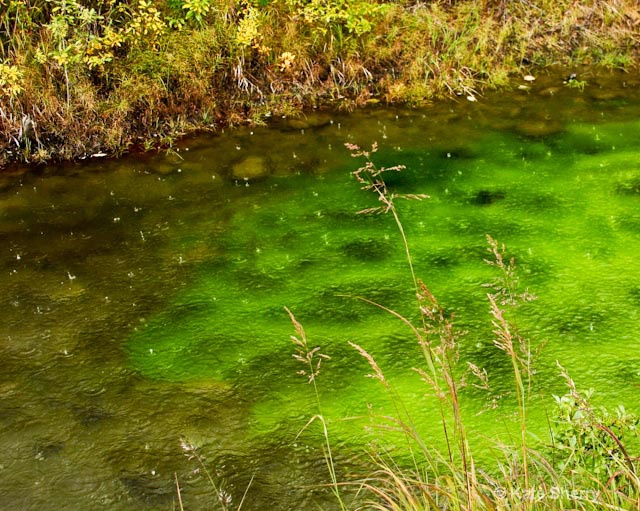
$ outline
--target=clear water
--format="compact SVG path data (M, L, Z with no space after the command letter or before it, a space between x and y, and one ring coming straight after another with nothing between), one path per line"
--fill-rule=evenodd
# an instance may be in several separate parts
M510 362L493 347L485 284L495 275L486 264L486 233L502 241L517 261L520 279L539 299L519 309L518 324L536 346L546 343L538 361L532 428L543 435L553 393L564 393L555 360L567 367L581 389L596 388L598 401L639 412L640 359L637 334L640 327L640 90L626 75L590 79L585 92L564 87L557 79L540 77L534 89L417 109L373 108L348 114L313 113L305 122L276 119L269 128L240 129L187 141L174 154L92 162L21 175L0 175L0 286L0 501L14 509L90 509L139 510L178 509L175 479L179 481L185 510L212 509L217 497L196 459L188 460L180 441L196 445L208 469L237 505L251 479L244 510L332 508L332 499L318 484L328 481L316 424L304 426L317 411L313 393L293 358L292 327L284 308L289 307L306 329L310 344L330 355L317 381L343 477L368 441L385 439L373 425L394 408L376 382L365 377L371 368L346 342L358 342L374 356L424 433L438 442L437 414L427 388L410 368L419 364L418 347L405 327L385 312L355 298L365 297L412 316L413 298L402 245L390 216L357 216L356 211L375 205L375 198L360 190L350 174L358 165L342 144L381 145L375 160L382 165L405 164L408 170L388 178L395 191L430 194L429 200L399 204L418 273L467 334L461 341L462 359L487 368L493 390L487 393L466 389L463 400L472 437L501 437L515 421Z

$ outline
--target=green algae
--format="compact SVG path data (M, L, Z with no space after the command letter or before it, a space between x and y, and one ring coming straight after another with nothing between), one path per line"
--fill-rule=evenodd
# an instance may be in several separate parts
M497 377L496 388L509 392L509 362L493 350L484 284L494 276L483 260L487 257L485 235L490 234L505 243L518 262L521 281L540 297L521 310L519 322L534 344L545 342L537 378L544 394L558 388L554 359L564 361L580 385L591 386L613 379L613 365L600 362L603 350L615 358L633 337L638 316L633 310L629 279L640 273L636 256L637 209L632 180L638 171L637 122L569 122L561 131L542 137L524 137L504 130L475 133L468 145L430 146L419 135L421 126L415 118L410 133L397 132L407 150L398 150L395 140L382 142L376 158L385 165L400 163L408 167L405 172L390 174L389 185L396 191L430 193L431 199L399 206L418 271L467 333L460 343L464 358L486 367ZM329 390L322 403L324 414L337 420L344 415L370 416L373 389L362 382L367 370L356 353L344 348L347 340L361 344L393 378L412 382L399 385L409 408L415 408L429 390L417 378L404 375L420 358L411 334L382 310L360 300L359 296L413 317L411 284L400 240L390 218L357 215L358 210L367 206L367 198L349 177L345 162L319 179L307 175L258 183L240 204L218 240L223 256L199 269L190 286L128 342L132 365L145 376L173 381L211 377L253 389L253 426L257 435L299 418L314 403L302 397L304 381L296 386L285 373L296 371L287 339L292 331L283 309L288 306L308 329L312 343L330 355L340 353L339 361L329 361L319 384ZM630 390L603 385L605 398L635 403ZM357 439L359 428L338 421L339 436ZM388 399L372 405L379 414L390 413ZM437 418L433 408L420 421L430 424ZM471 419L475 427L484 428L483 422ZM570 355L580 345L581 357ZM589 368L592 364L601 368L602 374Z
M366 298L415 319L414 293L400 238L391 217L356 213L377 203L349 175L358 164L342 146L343 141L379 142L378 162L407 165L406 172L390 174L393 191L430 194L422 202L397 202L418 272L465 335L460 338L461 378L466 360L488 369L492 389L486 392L467 386L461 396L468 430L478 450L511 433L515 409L511 362L494 347L485 284L496 276L487 259L486 233L505 243L516 262L521 285L539 297L514 312L521 332L543 349L536 361L536 396L531 408L531 431L544 438L552 393L565 393L555 362L565 365L581 389L595 387L598 402L638 410L636 336L640 322L640 214L636 184L639 175L638 102L631 97L622 108L598 101L599 114L564 96L564 111L556 99L530 99L509 115L507 100L493 121L489 105L452 105L425 110L371 110L350 115L336 114L320 130L240 130L226 137L196 139L190 152L183 147L170 172L154 172L156 164L167 166L168 156L95 164L92 172L58 169L50 176L27 176L3 183L0 230L7 239L0 278L4 290L0 341L5 379L1 382L6 454L16 445L16 457L3 462L19 469L0 489L10 500L38 467L31 454L42 451L50 469L70 480L84 472L92 483L108 480L107 491L118 509L149 509L168 500L174 471L187 482L185 498L205 502L206 484L192 477L181 452L179 438L198 444L207 455L229 469L223 475L240 486L255 469L263 484L307 484L292 461L319 454L315 427L302 428L318 410L313 391L300 371L289 336L295 332L283 307L288 307L305 327L310 345L331 356L323 365L318 381L322 410L328 421L332 437L347 457L370 441L400 447L400 438L379 427L381 415L395 413L400 400L425 438L441 442L437 408L430 389L411 368L420 364L420 350L410 330ZM552 113L560 126L551 134L531 136L512 129L537 109ZM233 164L258 154L268 159L271 176L247 182L233 178ZM370 375L371 367L346 341L357 343L374 356L400 399L391 399ZM63 497L81 509L94 499L67 484ZM37 498L56 500L57 485L43 481ZM279 501L279 509L300 509L300 495ZM314 481L325 481L320 462L307 476ZM257 495L251 510L267 505Z

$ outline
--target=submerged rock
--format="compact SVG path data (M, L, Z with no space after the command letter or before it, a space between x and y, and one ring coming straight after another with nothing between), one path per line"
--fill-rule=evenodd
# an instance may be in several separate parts
M501 191L481 190L476 193L471 202L478 205L488 205L492 204L497 201L505 198L505 193Z
M609 101L626 98L627 94L625 90L616 90L611 88L603 87L589 87L588 90L588 96L592 99L598 101Z
M439 156L442 159L456 159L469 160L477 157L476 153L474 152L472 148L460 146L461 147L456 147L450 148L440 151Z
M636 288L632 288L629 292L629 296L632 302L638 305L640 305L640 287L634 287Z
M519 123L514 126L516 132L527 137L534 138L540 138L560 134L564 129L564 128L561 122L550 120L533 120L527 122Z
M154 162L154 164L149 166L147 170L156 174L163 176L167 176L172 174L177 171L178 167L172 163L164 162Z
M86 293L86 289L83 285L73 282L67 283L63 281L52 286L46 289L45 292L48 297L55 302L58 302L75 299ZM74 278L71 275L69 279Z
M331 117L325 113L308 113L305 115L286 119L285 126L290 129L299 130L323 127L331 123Z
M639 177L632 180L618 184L616 188L616 193L623 195L636 195L640 196L640 177Z
M616 218L616 225L620 228L633 233L640 233L640 215L628 215Z
M90 405L88 406L73 406L72 411L81 425L86 426L92 425L115 416L112 412L95 405Z
M154 473L141 472L137 473L124 473L118 478L126 492L133 498L150 505L165 507L172 502L175 495L175 487L173 481L165 475L159 476Z
M232 166L232 178L238 180L253 180L265 178L270 174L266 160L259 156L250 156Z
M391 248L388 243L373 239L368 239L364 240L358 240L349 242L340 247L346 256L351 257L360 261L378 261L386 259L391 253Z
M562 91L562 88L558 86L552 86L541 89L538 93L539 95L544 97L545 96L554 96L558 94Z
M52 440L45 440L36 442L33 448L33 454L36 460L42 460L50 458L59 454L63 451L64 447L64 443L60 441Z

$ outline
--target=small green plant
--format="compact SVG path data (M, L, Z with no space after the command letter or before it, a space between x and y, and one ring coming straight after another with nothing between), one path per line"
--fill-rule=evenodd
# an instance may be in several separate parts
M381 4L359 0L333 0L329 1L313 0L308 1L302 0L286 0L293 10L301 15L305 23L311 27L324 33L330 32L333 28L343 26L349 34L360 36L372 31L375 22L390 9L390 4Z
M556 413L552 431L552 442L554 462L560 471L581 479L592 477L605 484L630 476L637 481L636 474L637 460L631 458L624 444L627 436L633 434L637 437L640 420L634 415L627 412L623 406L618 406L613 414L603 407L593 407L590 402L594 392L593 388L581 394L577 389L573 380L562 366L558 365L570 391L562 396L555 395Z
M583 92L587 84L587 82L583 80L578 79L576 74L573 73L563 81L564 85L569 88L577 89L582 92Z
M132 46L145 46L157 49L161 38L167 28L166 24L159 9L152 2L145 0L138 0L136 5L131 11L131 18L125 31Z
M10 99L16 98L23 90L22 86L23 72L16 66L0 62L0 97L7 97Z
M260 39L261 11L255 7L249 4L244 7L243 11L243 15L237 27L236 38L237 44L244 48L250 47L258 44Z
M185 19L188 20L194 19L199 25L202 25L205 17L211 9L212 0L184 0L181 7L185 12Z

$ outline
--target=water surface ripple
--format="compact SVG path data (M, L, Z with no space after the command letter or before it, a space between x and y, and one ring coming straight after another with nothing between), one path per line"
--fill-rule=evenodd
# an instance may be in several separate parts
M538 404L532 410L534 426L543 435L553 393L565 392L554 361L562 361L582 389L595 387L599 401L638 411L640 295L640 96L620 75L605 82L594 75L583 92L541 77L532 90L491 95L475 103L462 100L420 109L372 108L350 114L316 112L301 120L276 119L269 128L244 128L185 141L171 153L53 167L31 174L0 176L0 283L0 500L6 508L25 510L177 510L176 476L186 510L211 509L217 498L190 446L236 504L253 477L243 510L329 508L332 499L317 485L328 481L315 424L298 434L317 411L312 390L299 375L289 336L294 332L283 307L289 307L306 327L310 343L330 355L317 381L344 478L367 441L385 441L378 430L364 428L392 409L387 397L367 375L371 368L346 342L356 342L371 352L412 411L420 428L437 443L438 427L429 391L413 371L419 351L410 333L387 313L355 298L364 297L412 316L412 288L400 239L390 217L357 215L357 210L377 205L349 176L359 162L349 157L343 142L381 146L375 157L380 165L406 164L406 171L389 175L389 185L397 192L430 194L429 201L399 204L417 271L467 334L461 340L461 359L487 368L493 388L487 394L469 389L462 396L472 437L498 437L508 432L514 409L509 361L493 348L485 284L495 276L486 264L486 233L502 241L517 261L521 284L539 297L517 311L518 324L536 346L546 343L536 364Z

